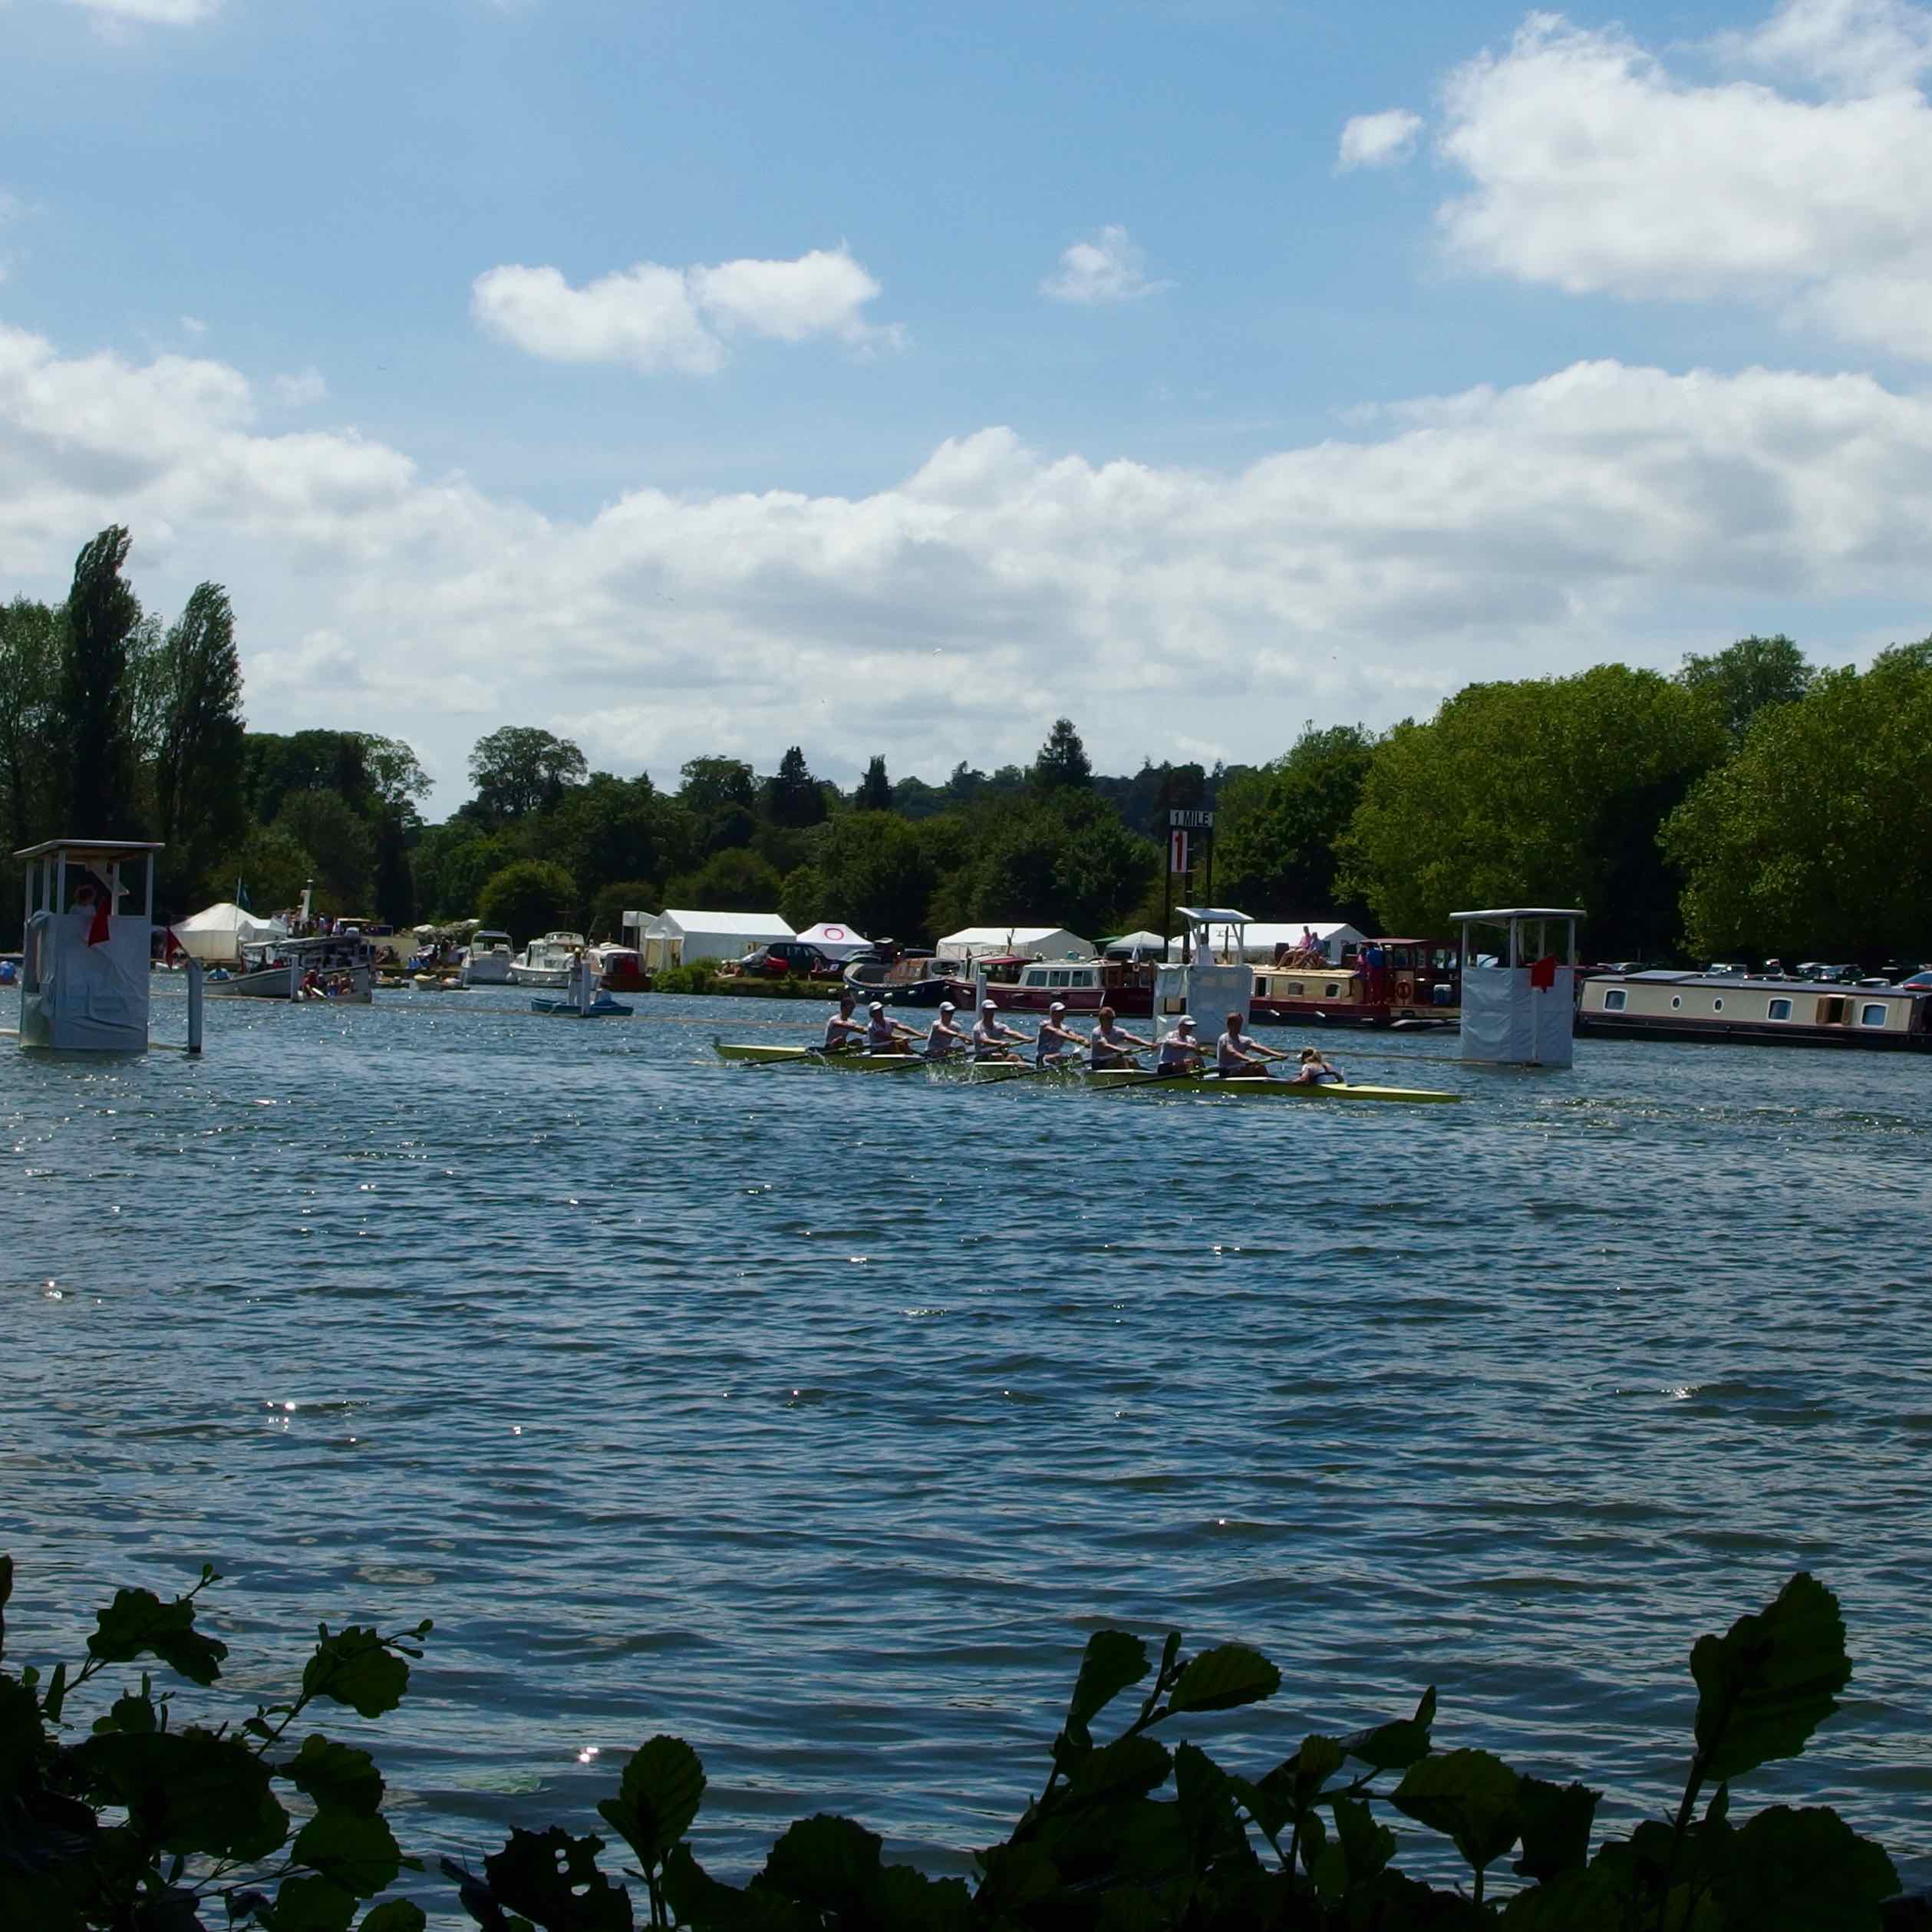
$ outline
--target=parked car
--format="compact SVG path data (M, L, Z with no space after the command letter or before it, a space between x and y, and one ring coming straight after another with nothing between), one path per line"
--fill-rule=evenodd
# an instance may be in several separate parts
M1729 962L1711 962L1706 969L1707 974L1713 976L1726 976L1744 977L1747 974L1748 968L1743 963Z
M1900 986L1907 990L1932 990L1932 968L1914 973L1897 983Z
M741 974L776 978L793 976L835 979L839 977L841 968L817 946L795 941L775 941L746 955L737 964Z

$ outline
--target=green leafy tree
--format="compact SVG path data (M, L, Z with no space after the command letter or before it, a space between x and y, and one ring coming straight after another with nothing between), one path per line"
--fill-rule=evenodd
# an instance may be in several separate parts
M1373 757L1374 737L1359 726L1318 728L1311 722L1288 753L1268 766L1248 770L1225 781L1218 793L1214 838L1217 897L1258 918L1360 918L1367 910L1337 892L1338 849L1356 812Z
M649 879L621 880L602 886L592 901L590 917L583 930L594 941L621 941L623 914L631 910L651 913L661 910L664 903L661 888Z
M783 892L782 876L769 862L750 850L735 849L715 853L695 869L673 878L666 888L667 905L690 910L772 912L778 910Z
M819 781L811 775L800 747L793 746L783 753L777 771L764 786L765 814L772 826L799 829L822 823L826 816L826 803Z
M470 754L469 769L480 810L490 819L516 821L556 806L569 787L584 780L588 767L582 750L574 743L536 727L506 726L480 740Z
M373 734L354 734L361 747L368 789L377 806L397 816L406 830L414 830L420 823L419 801L429 794L433 784L413 748L404 741Z
M1030 782L1036 790L1043 793L1089 787L1093 781L1093 767L1083 743L1070 719L1057 719L1030 772Z
M204 582L192 592L179 620L166 631L155 660L159 674L158 733L152 763L157 836L170 849L163 862L171 877L193 878L203 871L214 849L234 843L246 819L242 677L230 601L220 585Z
M58 754L66 767L68 830L84 835L125 837L138 834L136 750L131 728L130 638L142 615L138 600L122 574L132 539L126 528L112 525L91 540L78 555L67 605L61 661L51 726Z
M834 903L823 872L815 865L801 865L783 876L778 911L796 931L803 931L834 915L832 909Z
M1120 918L1137 905L1154 877L1160 852L1152 842L1128 831L1112 806L1087 791L1070 789L1052 794L991 800L973 817L955 865L943 868L928 915L935 930L942 931L955 925L1059 925L1090 938L1119 929Z
M786 876L782 910L796 928L830 918L852 925L871 937L910 940L926 937L925 914L940 878L929 842L920 828L892 814L866 811L848 814L827 828L809 866Z
M10 839L9 850L20 849L51 834L57 765L53 753L51 717L62 669L64 612L22 597L0 607L0 806ZM9 931L16 922L12 895L4 902Z
M600 772L569 791L529 833L534 856L552 858L571 872L584 898L582 915L595 925L589 908L604 887L616 881L660 879L690 862L691 839L690 816L657 793L647 774L626 780Z
M1796 702L1805 696L1817 673L1792 640L1782 634L1768 638L1750 635L1711 655L1686 654L1676 680L1684 687L1708 699L1718 710L1733 743L1741 742L1752 720L1766 707Z
M484 927L508 931L518 944L524 944L549 931L561 929L577 903L577 884L566 869L556 863L528 859L516 861L493 875L481 889L479 912Z
M417 917L417 895L407 831L401 813L386 810L374 826L373 887L374 902L378 918L400 929L412 924Z
M507 829L493 832L482 831L475 819L460 817L443 826L427 829L418 840L413 855L418 903L429 917L449 920L476 916L484 885L495 874L522 856L516 834Z
M370 913L374 891L375 835L371 826L335 791L315 790L286 794L273 825L312 855L316 889L315 910L335 914Z
M757 780L750 766L739 760L708 756L687 761L682 767L678 802L688 815L693 831L694 859L749 846L758 829Z
M888 774L883 755L872 756L855 793L854 803L856 809L863 811L886 812L893 809L895 790Z
M277 826L249 830L239 844L219 860L204 886L214 897L224 900L233 898L239 885L246 893L249 903L261 914L298 906L305 884L318 876L316 860L285 826Z
M1472 685L1445 702L1431 722L1398 725L1377 744L1344 847L1345 872L1337 889L1366 898L1386 930L1431 937L1446 931L1453 910L1504 904L1578 905L1591 917L1591 942L1607 955L1667 948L1677 931L1676 879L1656 845L1655 828L1724 750L1724 730L1712 705L1656 673L1608 664L1571 678Z
M1701 952L1916 961L1932 957L1932 654L1908 648L1884 654L1867 674L1840 669L1822 674L1802 701L1761 710L1733 759L1706 776L1663 825L1661 844L1685 875L1682 916L1690 941Z

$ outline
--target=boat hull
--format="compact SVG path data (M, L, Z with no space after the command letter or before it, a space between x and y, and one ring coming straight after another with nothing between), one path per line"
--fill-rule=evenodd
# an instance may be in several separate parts
M565 968L541 968L513 964L508 968L507 983L524 987L559 989L568 985L571 975L571 969Z
M1878 1030L1745 1020L1724 1023L1700 1017L1678 1019L1650 1015L1629 1015L1578 1011L1574 1030L1578 1037L1749 1044L1832 1050L1932 1052L1932 1032L1887 1033Z
M350 991L335 993L304 993L293 983L287 968L276 967L259 971L238 975L223 982L207 984L206 990L210 997L263 998L300 1004L324 1004L335 1005L372 1004L373 974L365 968L353 969Z
M635 1011L631 1006L601 995L587 1007L581 1007L572 1001L533 999L529 1002L532 1013L547 1017L592 1019L612 1017L630 1017Z
M1153 1072L1108 1072L1086 1075L1086 1083L1100 1090L1180 1093L1258 1099L1442 1104L1459 1103L1462 1096L1452 1092L1334 1082L1304 1083L1266 1076L1222 1077L1212 1074L1163 1075Z

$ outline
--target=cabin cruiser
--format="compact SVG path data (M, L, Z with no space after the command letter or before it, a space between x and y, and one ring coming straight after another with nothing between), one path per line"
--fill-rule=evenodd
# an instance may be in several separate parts
M510 982L514 948L509 933L480 928L470 936L460 976L465 986L503 984Z
M569 984L575 961L584 952L585 940L581 933L555 931L530 941L522 954L512 960L507 971L511 984L559 989Z

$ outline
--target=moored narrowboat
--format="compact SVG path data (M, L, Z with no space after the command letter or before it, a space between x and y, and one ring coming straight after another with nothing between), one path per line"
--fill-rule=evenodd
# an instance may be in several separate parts
M1285 949L1274 965L1256 968L1249 1017L1259 1023L1347 1024L1409 1028L1454 1026L1459 1018L1459 969L1457 948L1446 941L1393 938L1374 941L1340 964L1298 963L1306 957Z
M1648 971L1591 977L1584 984L1575 1024L1578 1035L1723 1041L1897 1050L1932 1050L1932 990L1686 971Z

